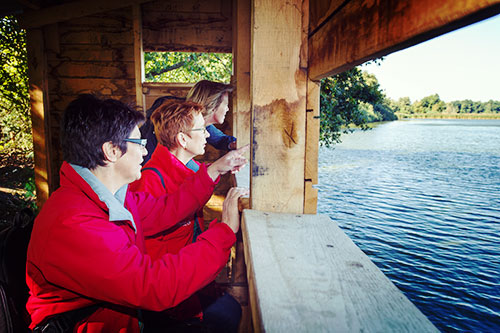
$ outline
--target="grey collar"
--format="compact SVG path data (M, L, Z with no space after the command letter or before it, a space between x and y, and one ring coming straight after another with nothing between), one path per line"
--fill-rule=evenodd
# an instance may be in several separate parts
M129 210L126 209L124 205L126 193L128 188L128 184L123 186L113 195L88 168L82 167L74 164L70 164L73 168L88 184L97 195L101 201L105 203L109 210L109 221L120 221L127 220L131 221L134 229L137 233L137 229L132 215Z

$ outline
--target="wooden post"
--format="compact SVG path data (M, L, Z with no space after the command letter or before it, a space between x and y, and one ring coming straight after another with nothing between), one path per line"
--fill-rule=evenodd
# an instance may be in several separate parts
M308 80L307 85L306 128L305 173L304 178L305 182L304 187L304 214L317 214L317 208L318 190L312 187L314 185L318 183L318 158L320 117L320 83Z
M233 57L234 79L236 88L233 94L233 135L237 138L238 146L240 147L250 143L250 108L251 104L250 97L250 21L251 5L249 0L234 0L233 5Z
M308 0L276 1L253 0L252 12L251 69L252 128L250 205L253 209L278 212L303 213L304 201L304 170L307 56Z
M134 44L135 86L136 96L136 100L137 108L145 112L146 108L145 97L143 93L143 89L142 85L145 80L144 67L143 41L142 34L142 20L140 4L135 4L132 6L133 16L133 24Z
M48 116L49 112L48 108L47 81L47 63L44 50L44 41L42 29L32 29L27 31L28 77L29 75L29 89L31 109L32 128L35 170L35 180L37 199L37 205L39 210L48 198L50 191L49 180L53 178L50 176L51 170L50 138L48 122Z

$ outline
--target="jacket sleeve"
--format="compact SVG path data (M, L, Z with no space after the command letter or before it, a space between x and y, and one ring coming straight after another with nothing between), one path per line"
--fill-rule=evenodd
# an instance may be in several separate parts
M177 255L167 254L154 262L148 255L144 255L121 227L95 215L74 212L67 212L52 230L51 237L44 240L45 245L38 248L39 251L29 257L35 257L35 264L52 285L67 289L84 296L98 300L131 307L136 307L158 311L175 306L214 279L227 260L230 252L230 248L235 240L235 235L226 224L217 224L198 237L198 241L183 248Z
M210 125L206 127L207 131L210 133L210 137L207 138L207 142L215 148L219 150L225 150L225 151L229 150L229 144L237 140L236 139L236 138L232 136L228 135L225 134L213 125Z
M210 198L213 192L216 183L209 177L205 166L201 165L199 170L194 176L187 178L181 186L173 193L164 195L158 198L154 198L150 194L143 192L132 193L134 196L134 202L136 203L140 221L142 222L144 235L149 236L154 235L172 226L185 219L192 217Z

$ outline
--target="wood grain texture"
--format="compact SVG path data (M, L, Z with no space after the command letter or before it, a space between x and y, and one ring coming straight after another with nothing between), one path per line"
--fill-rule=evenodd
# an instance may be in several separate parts
M185 98L188 92L194 84L192 83L165 83L147 82L143 82L143 93L145 94L146 110L149 109L157 98L165 96L174 96L178 97Z
M234 72L232 85L236 88L233 92L233 134L237 139L238 146L240 147L250 143L251 114L250 110L251 106L250 91L250 51L251 47L250 42L251 4L249 0L233 0L233 37L233 64Z
M145 52L156 51L212 52L231 52L232 48L232 1L224 0L171 0L167 1L155 1L142 5L143 17L144 48Z
M305 181L304 190L304 213L309 214L316 214L317 210L317 205L318 191L311 186L318 184L318 163L319 141L319 135L320 121L319 117L320 111L320 83L308 80L307 84L306 123L306 134L305 165L305 173L304 177Z
M128 64L134 64L134 52L132 43L128 45L112 46L114 47L109 46L81 44L64 44L60 46L59 53L51 52L47 52L47 58L50 62L65 61L70 60L74 62L104 62L110 65L124 62Z
M313 185L316 185L310 180L306 179L304 183L304 214L316 214L317 212L318 193L318 189L313 187Z
M310 16L309 33L325 22L332 13L337 10L341 7L343 3L350 0L310 0Z
M335 222L323 215L306 215L269 213L246 209L243 213L242 231L244 239L251 305L254 315L254 327L267 332L439 332L432 324L395 286L344 233Z
M27 33L28 74L29 78L29 89L31 112L33 142L35 171L35 182L37 197L37 207L41 208L49 196L50 191L54 189L54 184L51 184L51 157L49 116L47 78L47 64L44 49L44 43L43 32L39 29L29 29Z
M143 43L142 22L142 15L140 5L136 4L132 6L133 33L134 37L134 72L135 82L136 104L138 109L144 112L146 111L145 106L145 97L143 93L143 89L142 85L145 80L144 63Z
M26 12L19 17L21 25L24 29L39 27L59 22L67 21L78 18L98 13L106 12L114 9L121 8L149 1L151 0L80 0L63 4Z
M494 15L500 12L500 2L496 0L479 0L475 1L463 0L411 0L397 1L351 0L341 10L337 12L318 30L309 38L309 74L312 80L316 80L339 73L364 62L408 47L445 33Z
M306 1L274 1L254 0L252 10L252 54L251 62L252 130L250 203L253 209L283 212L303 212L304 194L305 109L306 105L306 68L302 67L307 61L307 35L305 29L308 13Z

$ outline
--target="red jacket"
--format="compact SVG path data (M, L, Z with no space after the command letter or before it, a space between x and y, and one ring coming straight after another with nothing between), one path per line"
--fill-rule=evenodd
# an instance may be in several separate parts
M179 187L188 177L192 177L195 173L188 168L164 146L158 143L149 161L144 165L141 178L130 185L130 191L147 192L157 197L177 191ZM153 259L161 256L166 253L178 253L180 249L193 242L194 226L195 221L194 214L172 228L162 233L150 237L146 237L145 243L147 252ZM204 230L203 221L203 209L200 209L196 214L199 226L202 231ZM154 168L161 173L165 185L164 187L159 176L155 171L146 169L147 168Z
M203 205L212 194L214 183L207 174L204 166L174 194L156 199L147 193L128 192L125 199L125 207L131 212L137 229L136 233L131 221L110 222L108 209L82 177L68 164L64 163L61 169L61 187L51 195L36 219L28 249L27 272L27 283L30 289L30 295L27 305L32 320L31 329L51 315L103 302L103 306L77 327L77 332L139 332L136 308L158 311L173 307L213 280L227 261L231 247L235 241L235 235L226 224L216 224L197 238L197 242L183 248L178 255L167 254L156 260L145 254L144 245L144 235L152 235L172 226L189 216Z
M131 184L130 189L134 191L147 192L152 194L156 197L175 192L184 181L195 174L192 170L188 168L164 146L158 143L149 161L144 165L141 178L135 182ZM176 254L184 247L193 242L194 228L195 221L194 216L190 216L188 220L183 221L174 227L164 232L145 239L146 252L153 258L159 257L167 253L171 253ZM170 309L166 315L182 320L194 317L202 318L202 308L197 296L194 295L173 309ZM200 209L196 214L200 229L204 230L203 221L203 209ZM165 187L156 172L146 168L154 168L161 173Z

